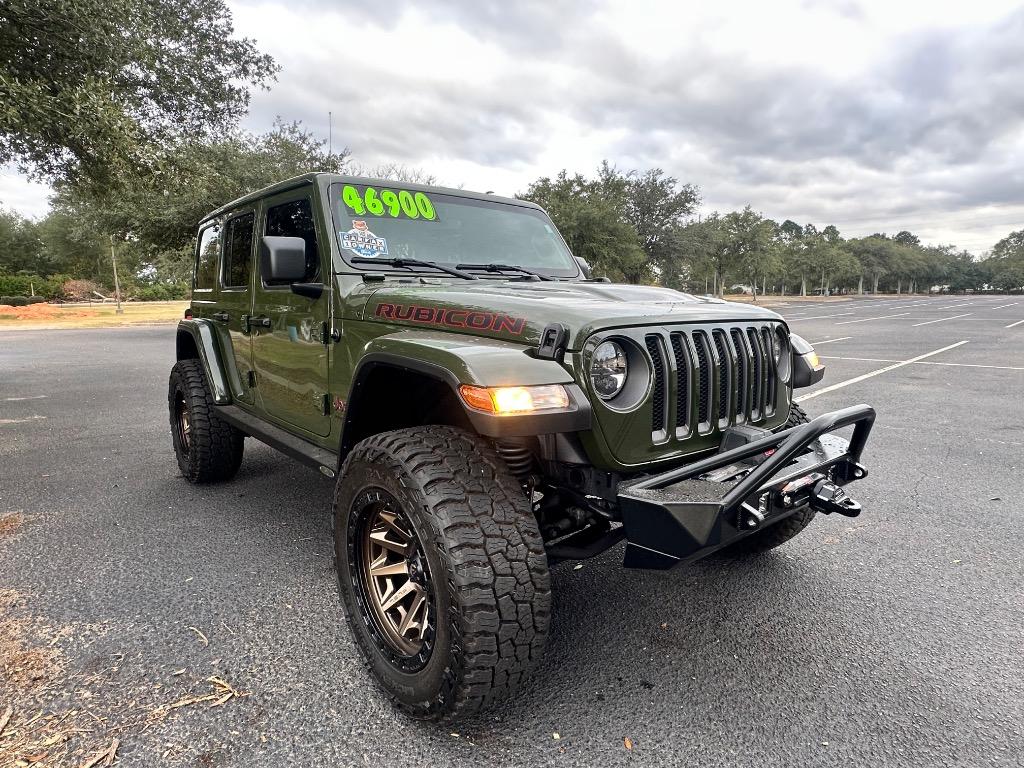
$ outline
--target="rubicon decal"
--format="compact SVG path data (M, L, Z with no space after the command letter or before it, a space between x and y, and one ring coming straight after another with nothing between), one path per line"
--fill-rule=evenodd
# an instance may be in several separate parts
M525 327L526 319L492 312L382 303L376 306L375 315L379 318L445 326L455 328L466 328L478 331L491 331L516 335L521 335Z

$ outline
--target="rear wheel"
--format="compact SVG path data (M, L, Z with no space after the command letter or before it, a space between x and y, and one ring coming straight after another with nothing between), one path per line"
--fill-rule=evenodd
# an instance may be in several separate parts
M382 690L405 712L420 719L452 721L473 713L514 692L542 654L550 617L551 591L544 546L527 497L488 442L452 427L430 426L383 433L361 441L347 458L338 482L334 507L335 552L341 595L352 634Z
M244 434L217 416L213 399L208 387L204 370L199 359L180 360L172 369L169 381L168 402L173 445L179 467L184 477L194 483L207 483L228 480L236 474L242 460L244 448Z
M746 556L759 554L775 548L795 537L807 527L815 516L815 511L808 505L776 523L743 539L722 551L724 555L739 556ZM793 403L787 421L780 429L787 429L811 421L807 415L799 405Z

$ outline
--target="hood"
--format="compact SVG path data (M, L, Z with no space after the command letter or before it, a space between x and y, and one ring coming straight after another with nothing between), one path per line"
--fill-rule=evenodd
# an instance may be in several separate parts
M781 319L779 315L764 308L710 298L703 298L660 287L605 283L498 281L482 279L477 281L404 283L385 283L371 294L363 308L362 319L414 327L438 329L521 342L530 345L538 344L544 327L552 323L564 323L570 330L569 349L577 350L586 338L595 332L611 328L679 323Z

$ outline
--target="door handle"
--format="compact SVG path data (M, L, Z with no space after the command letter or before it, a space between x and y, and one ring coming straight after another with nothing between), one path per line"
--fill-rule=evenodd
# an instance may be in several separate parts
M226 312L217 312L212 314L212 318L216 321L223 323L227 323L230 318L229 314Z

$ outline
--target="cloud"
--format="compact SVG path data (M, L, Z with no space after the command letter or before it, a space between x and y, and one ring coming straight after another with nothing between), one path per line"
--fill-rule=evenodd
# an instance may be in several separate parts
M954 242L981 252L1024 220L1024 63L1019 42L1024 36L1024 11L1012 0L903 0L777 0L773 3L537 0L426 4L404 0L337 4L311 0L234 0L232 6L238 31L252 37L284 67L274 88L254 94L247 128L266 131L276 116L300 120L326 139L331 112L335 147L347 146L364 167L392 161L422 167L445 183L511 194L562 168L590 174L604 158L623 168L661 167L679 179L701 186L707 211L751 206L775 218L837 224L846 235L910 228L927 240Z

